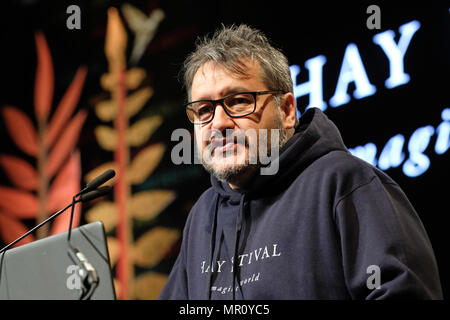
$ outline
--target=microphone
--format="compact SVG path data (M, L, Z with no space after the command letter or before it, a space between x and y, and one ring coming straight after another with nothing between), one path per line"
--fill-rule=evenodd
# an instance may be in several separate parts
M64 208L60 210L39 224L34 227L24 234L15 240L4 247L0 250L0 253L2 253L7 250L7 249L21 240L27 236L31 233L38 229L43 225L53 220L54 219L70 207L75 205L74 201L72 203L68 205ZM79 203L80 200L75 201Z
M115 176L115 171L110 169L104 172L104 173L90 181L82 191L73 197L69 228L67 240L68 248L67 252L70 258L79 268L78 273L80 277L82 286L79 298L81 300L89 300L99 283L99 278L95 269L86 258L83 253L73 246L71 242L71 234L74 209L76 202L86 202L107 194L112 190L111 186L98 187ZM77 201L76 198L81 195Z
M100 175L95 178L86 184L86 187L74 196L73 199L69 226L68 233L68 241L70 241L75 203L80 201L82 202L86 202L101 196L105 195L111 191L113 187L105 186L97 189L97 187L101 185L115 176L115 171L111 169L108 169ZM80 195L81 195L78 201L75 199Z
M71 215L69 233L69 240L70 238L70 232L72 224L73 214L73 210L76 203L81 202L86 202L94 199L101 196L105 195L112 190L112 187L108 186L103 187L96 190L93 190L110 179L115 176L115 170L109 169L88 183L85 188L73 197L73 201L65 207L58 211L48 218L34 227L24 234L1 249L0 253L4 252L12 246L17 243L30 234L41 227L45 224L53 220L62 213L70 207L72 207L72 211ZM79 199L75 199L80 195L82 195ZM84 195L82 194L87 193Z
M109 186L105 186L95 190L82 194L78 200L76 200L77 195L73 197L73 199L71 213L67 239L69 243L70 242L72 226L74 212L75 204L78 202L87 202L89 201L105 195L111 191L113 187Z
M111 169L108 169L100 175L95 178L86 184L86 187L81 191L76 195L78 195L91 191L95 189L107 181L111 179L115 176L115 171Z
M85 193L80 196L80 201L82 202L86 202L97 198L105 195L112 191L112 187L110 186L104 186L92 191Z
M112 187L106 188L107 187L100 188L96 190L97 187L101 185L115 176L115 171L111 169L108 169L100 175L95 178L86 184L86 187L74 196L73 199L69 226L68 233L68 241L70 241L75 203L77 202L76 198L81 195L80 199L77 201L85 202L96 198L106 194L111 191Z
M31 229L27 232L1 249L0 253L4 252L12 246L33 232L54 219L70 207L71 207L71 214L67 240L68 246L68 255L71 260L78 265L79 269L78 273L82 282L82 287L81 294L79 298L85 300L90 299L99 283L99 278L95 269L87 260L85 256L76 248L72 246L70 239L75 205L79 202L86 202L105 195L112 190L111 186L98 187L115 176L115 171L110 169L105 172L88 183L85 188L74 196L71 203Z

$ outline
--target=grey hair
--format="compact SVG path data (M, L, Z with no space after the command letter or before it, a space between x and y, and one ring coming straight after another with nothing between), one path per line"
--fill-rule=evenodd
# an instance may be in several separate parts
M287 58L280 50L273 47L265 35L260 31L243 24L238 26L234 25L228 26L222 25L222 28L217 30L210 39L208 36L203 38L199 38L196 43L196 49L186 58L181 71L189 100L194 76L201 66L208 62L214 62L224 67L229 71L238 75L246 76L246 67L243 59L258 61L262 69L262 80L269 90L280 90L293 93L293 85ZM281 103L281 97L275 95L274 98L278 105Z

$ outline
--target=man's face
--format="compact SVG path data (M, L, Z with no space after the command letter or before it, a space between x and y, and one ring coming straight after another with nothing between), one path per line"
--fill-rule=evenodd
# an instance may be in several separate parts
M270 150L271 133L270 129L279 129L280 142L284 143L286 139L284 118L271 94L256 96L256 111L250 115L238 118L232 118L227 115L220 104L216 105L214 119L208 123L194 126L197 145L204 166L220 180L228 182L231 186L238 185L256 169L258 165L251 165L255 162L249 161L249 150L259 150L249 146L258 146L258 142L266 144L266 150ZM245 60L247 67L247 76L233 74L222 66L212 62L204 64L196 73L193 79L191 91L191 101L202 100L206 99L211 100L219 99L234 93L249 91L264 91L269 90L263 83L261 76L261 68L258 62ZM240 137L248 130L256 134L246 135L244 139L231 137L227 134L232 133L236 136ZM260 139L261 133L261 129L265 129L267 133L267 139Z

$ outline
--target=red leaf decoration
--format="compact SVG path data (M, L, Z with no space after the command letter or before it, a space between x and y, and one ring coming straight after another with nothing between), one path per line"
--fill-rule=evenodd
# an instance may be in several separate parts
M53 115L49 125L48 130L46 134L46 145L49 146L53 145L54 142L61 130L64 126L72 114L78 102L84 82L86 77L87 71L87 67L80 67L77 72L71 84L64 95L59 104Z
M37 68L35 80L34 102L35 106L35 113L38 119L42 120L46 120L51 108L54 86L54 77L53 66L50 52L45 37L41 32L37 32L35 35L37 54Z
M1 209L8 214L17 218L22 219L36 218L38 210L38 201L36 197L32 194L27 192L21 191L14 189L8 187L0 186L0 209Z
M0 234L5 243L9 243L15 240L28 231L27 227L21 222L7 215L0 211ZM16 247L34 241L34 236L31 234L26 237L14 245L13 247Z
M3 114L8 132L15 143L22 151L29 155L37 157L38 152L38 140L36 131L30 119L23 112L16 108L11 106L7 106L3 108Z
M81 168L81 163L79 152L75 152L71 157L69 161L61 171L59 175L55 179L52 188L59 198L59 199L63 206L72 201L72 197L80 191ZM67 231L69 226L70 218L70 213L59 215L52 224L51 234L55 234ZM74 211L73 223L72 227L78 226L81 212L81 204L77 204Z
M57 217L53 223L51 231L51 235L57 234L59 233L68 231L70 220L70 212L61 215ZM81 213L81 203L77 204L74 210L74 215L72 224L72 228L76 228L79 224Z
M56 176L49 190L48 195L47 210L50 212L54 212L62 208L72 201L72 197L79 192L79 189L74 191L73 189L74 181L79 185L80 175L80 157L79 152L75 152L70 156L69 160L63 167Z
M52 177L66 159L69 154L74 148L76 144L78 137L83 125L87 115L86 111L80 110L70 122L63 132L60 136L49 156L48 161L45 169L48 177Z
M4 170L12 183L16 186L23 189L28 190L36 190L38 187L38 176L36 170L27 162L22 159L13 156L5 155L0 155L0 165L3 166Z

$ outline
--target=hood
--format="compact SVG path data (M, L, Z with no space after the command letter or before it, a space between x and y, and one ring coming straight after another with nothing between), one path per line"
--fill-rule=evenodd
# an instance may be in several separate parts
M215 261L223 242L219 239L223 239L231 250L233 262L232 288L236 288L236 282L240 290L237 262L241 245L241 230L246 226L247 205L249 201L282 191L286 188L314 161L320 157L334 150L347 150L337 128L322 111L316 108L311 108L304 113L300 119L294 134L279 152L279 166L277 174L267 175L256 174L245 187L234 190L226 183L221 182L211 175L212 188L216 192L215 205L210 217L211 224L210 253L209 262ZM209 289L213 281L211 272L207 285L207 299L211 298ZM233 290L233 301L237 291ZM243 298L242 289L238 293ZM225 221L235 221L230 224ZM225 238L220 238L223 232Z
M310 108L300 117L298 125L293 136L287 142L279 152L279 169L277 174L273 175L262 175L258 174L243 188L236 190L231 189L228 184L220 181L211 174L211 183L215 191L223 198L229 198L233 201L239 201L243 194L248 198L261 197L268 193L273 194L276 190L281 191L288 186L304 170L314 161L324 155L332 151L339 150L347 150L337 128L319 108Z

